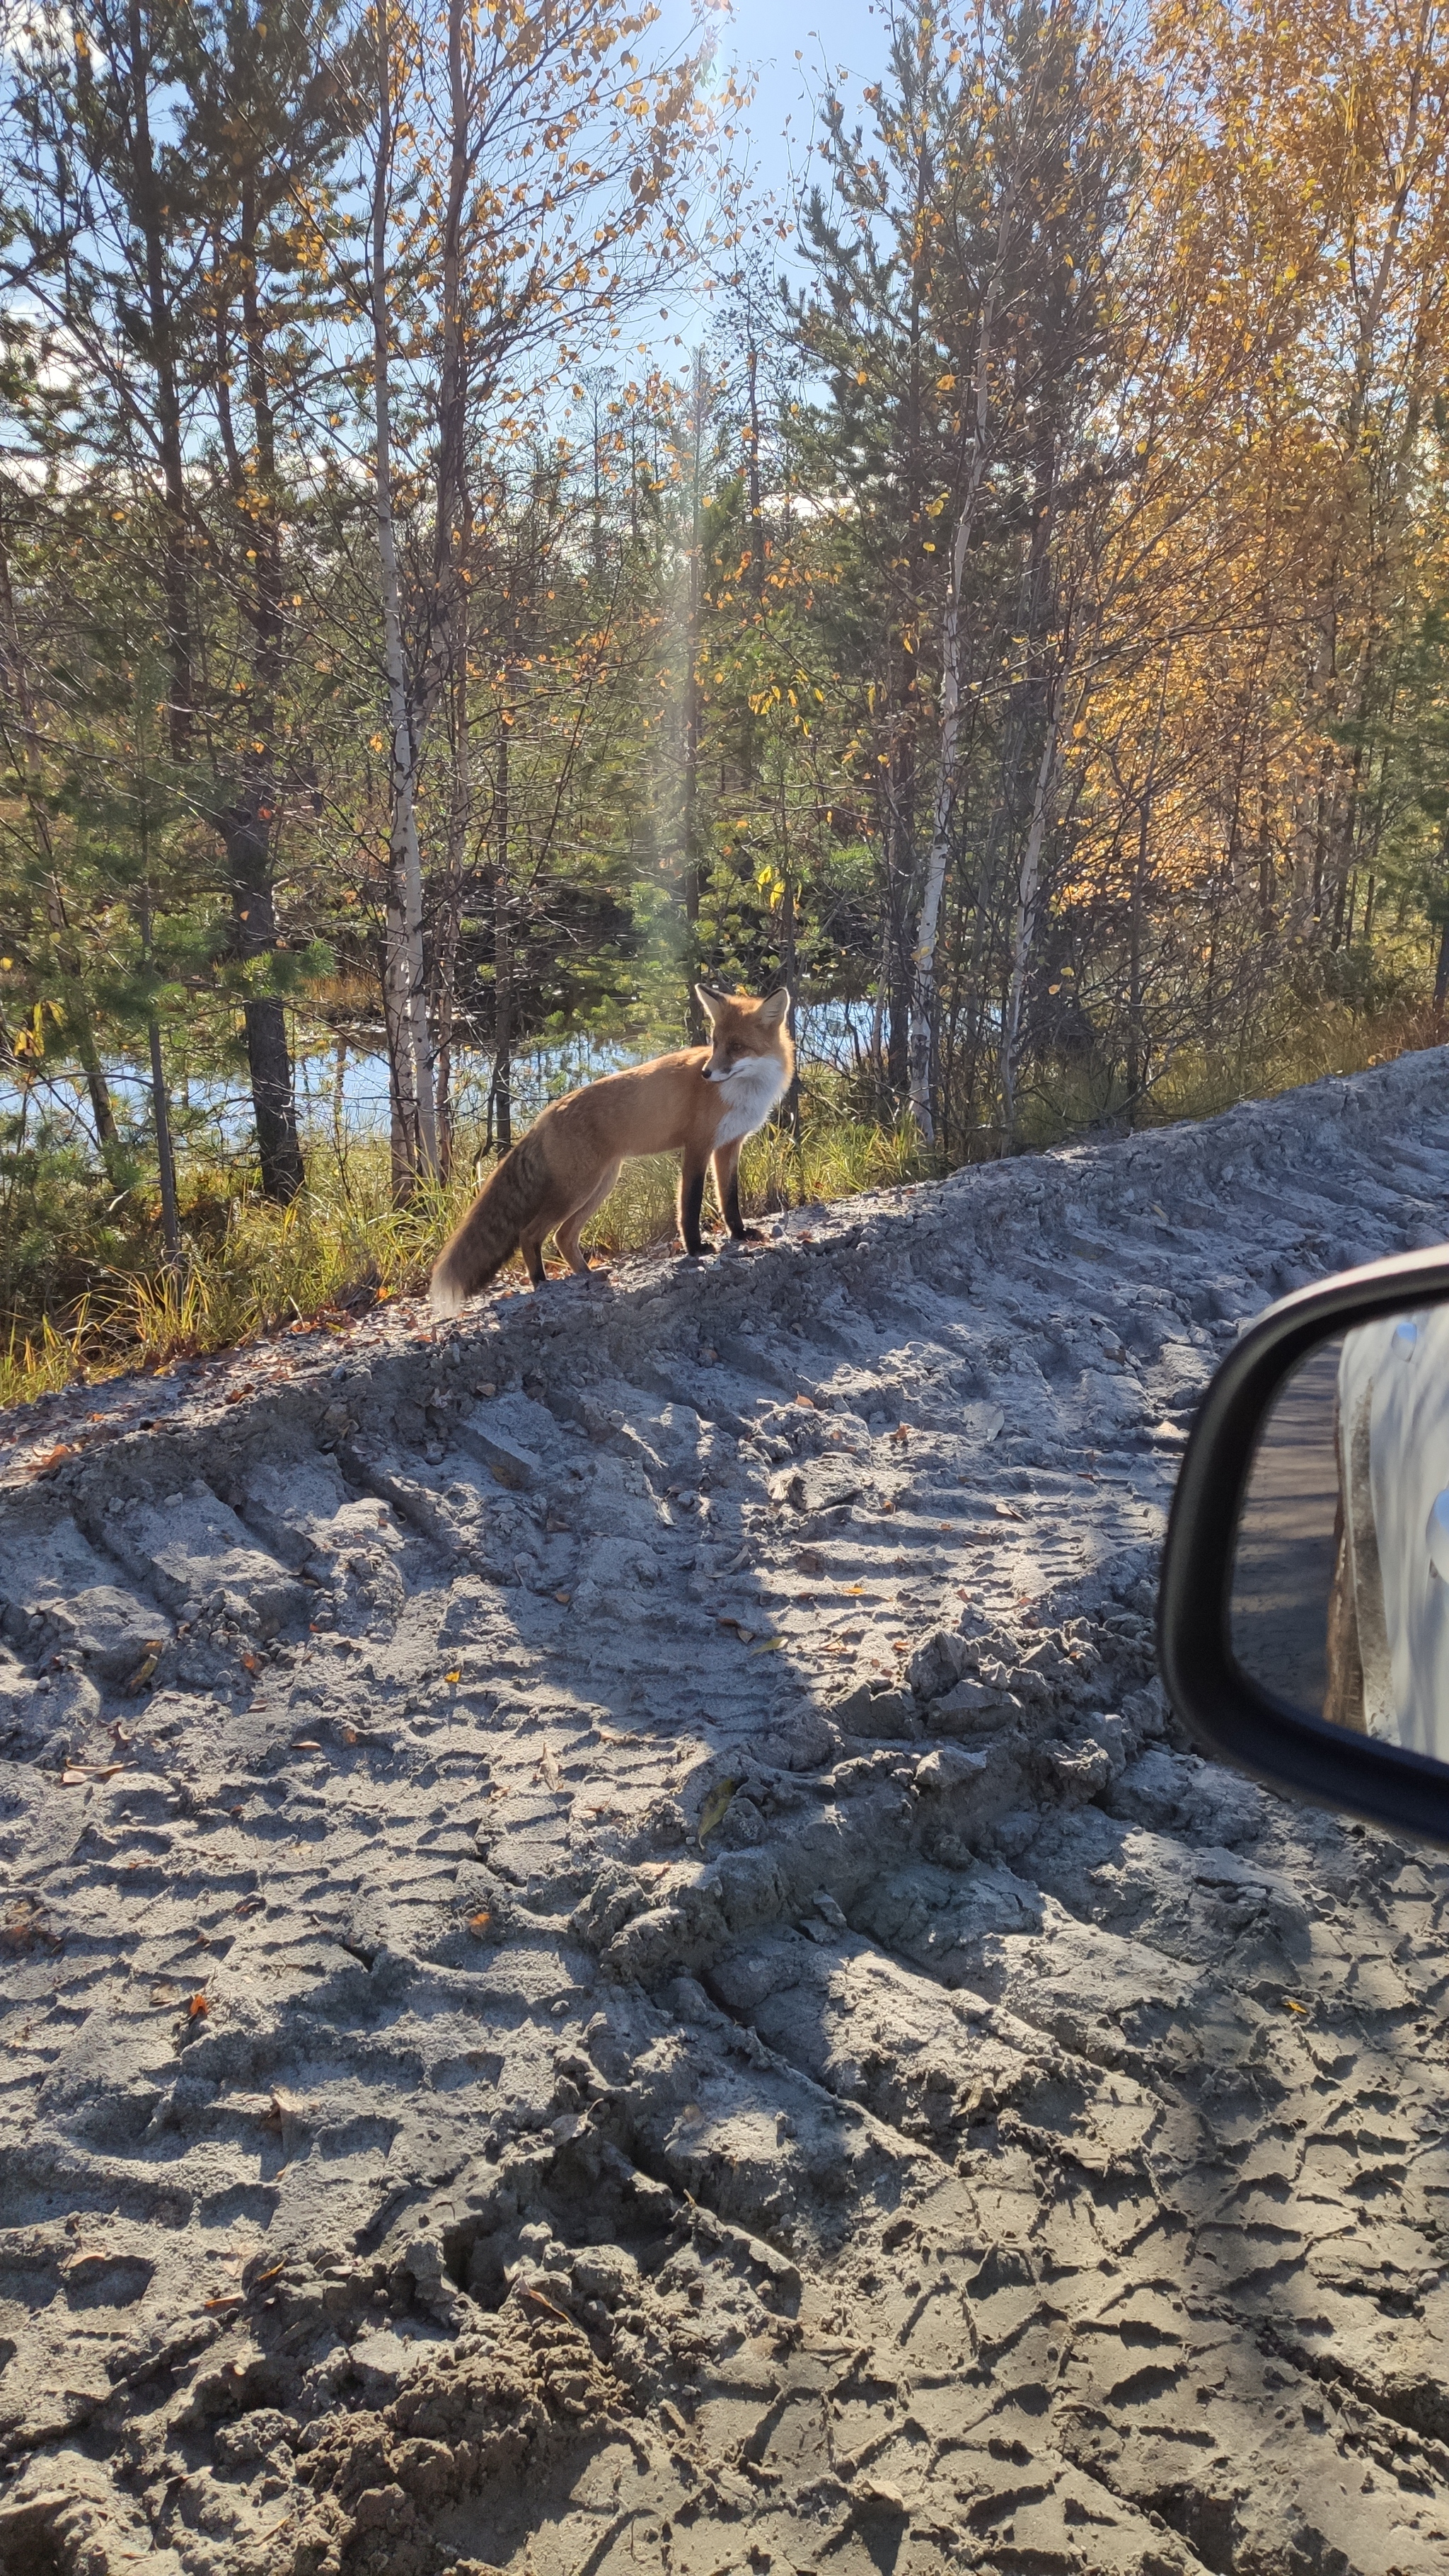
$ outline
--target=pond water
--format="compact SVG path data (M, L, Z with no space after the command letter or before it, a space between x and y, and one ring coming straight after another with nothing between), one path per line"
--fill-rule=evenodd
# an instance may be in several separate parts
M303 1025L291 1032L299 1123L307 1134L353 1142L388 1133L389 1115L387 1060L382 1051L343 1039L321 1038ZM581 1035L518 1052L511 1069L514 1128L525 1127L549 1099L644 1057L648 1048ZM224 1160L247 1146L252 1130L252 1107L245 1079L192 1074L171 1066L171 1108L179 1143L197 1157ZM797 1006L797 1046L802 1070L849 1070L870 1047L873 1005L831 1001ZM38 1107L63 1134L93 1144L94 1135L84 1083L68 1066L32 1086L30 1117ZM493 1065L488 1055L470 1051L454 1059L454 1114L459 1127L483 1129ZM143 1130L151 1126L151 1078L135 1063L115 1061L105 1071L122 1121ZM0 1136L0 1147L16 1142L12 1127L25 1105L18 1085L0 1083L0 1119L11 1134Z

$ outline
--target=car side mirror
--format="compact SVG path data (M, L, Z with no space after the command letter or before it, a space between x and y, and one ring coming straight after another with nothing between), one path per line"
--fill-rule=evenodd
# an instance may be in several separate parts
M1210 1383L1188 1443L1171 1513L1159 1595L1159 1666L1171 1703L1197 1742L1271 1784L1321 1805L1449 1846L1449 1247L1349 1271L1277 1303L1249 1327Z

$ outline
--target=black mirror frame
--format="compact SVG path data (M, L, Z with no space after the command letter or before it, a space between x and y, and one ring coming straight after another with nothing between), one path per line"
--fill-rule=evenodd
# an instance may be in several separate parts
M1248 1678L1233 1657L1230 1641L1230 1599L1240 1503L1261 1425L1288 1372L1316 1343L1353 1325L1449 1299L1449 1248L1437 1247L1339 1274L1281 1300L1250 1325L1211 1381L1191 1432L1172 1505L1163 1559L1158 1608L1159 1670L1171 1704L1199 1745L1255 1777L1311 1803L1449 1847L1449 1768L1426 1755L1346 1732L1292 1707Z

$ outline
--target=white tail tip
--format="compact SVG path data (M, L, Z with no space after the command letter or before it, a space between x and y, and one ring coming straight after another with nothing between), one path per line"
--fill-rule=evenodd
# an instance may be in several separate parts
M440 1266L433 1274L430 1284L429 1295L430 1310L434 1318L443 1319L454 1317L461 1313L466 1302L465 1294L455 1279Z

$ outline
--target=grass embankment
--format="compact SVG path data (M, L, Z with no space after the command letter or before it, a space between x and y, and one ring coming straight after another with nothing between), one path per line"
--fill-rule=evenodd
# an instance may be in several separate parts
M340 1158L330 1136L308 1144L309 1187L285 1210L272 1205L241 1181L229 1198L218 1199L215 1173L199 1171L191 1209L183 1186L184 1258L180 1270L151 1265L107 1272L60 1313L12 1323L0 1361L0 1406L30 1400L70 1383L229 1347L300 1320L334 1321L379 1299L422 1289L434 1257L490 1167L464 1158L452 1186L426 1189L403 1211L392 1206L386 1140L354 1142ZM748 1141L742 1159L742 1200L756 1215L916 1179L922 1168L916 1132L909 1123L893 1131L827 1115L806 1121L800 1144L774 1128ZM585 1238L592 1251L609 1258L664 1245L673 1238L677 1156L631 1161Z
M183 1173L184 1258L178 1270L158 1260L156 1210L131 1193L129 1231L118 1227L95 1180L32 1191L28 1213L17 1223L14 1198L0 1212L9 1314L0 1324L0 1406L28 1401L66 1385L226 1348L297 1322L344 1320L377 1300L422 1289L434 1256L489 1168L462 1155L453 1185L425 1190L403 1211L391 1205L388 1150L382 1138L339 1145L321 1132L307 1142L308 1189L285 1211L260 1198L245 1176L200 1163ZM1245 1097L1265 1097L1331 1073L1350 1074L1445 1038L1444 1021L1425 1007L1369 1016L1329 1003L1289 1028L1253 1062L1181 1050L1136 1112L1139 1127L1203 1118ZM775 1128L747 1142L742 1161L742 1201L755 1215L917 1180L936 1168L909 1118L887 1128L845 1114L827 1086L808 1094L801 1141ZM674 1234L675 1157L631 1162L588 1233L590 1248L607 1258L662 1247ZM1117 1124L1123 1105L1068 1081L1027 1093L1018 1146L1032 1151Z

